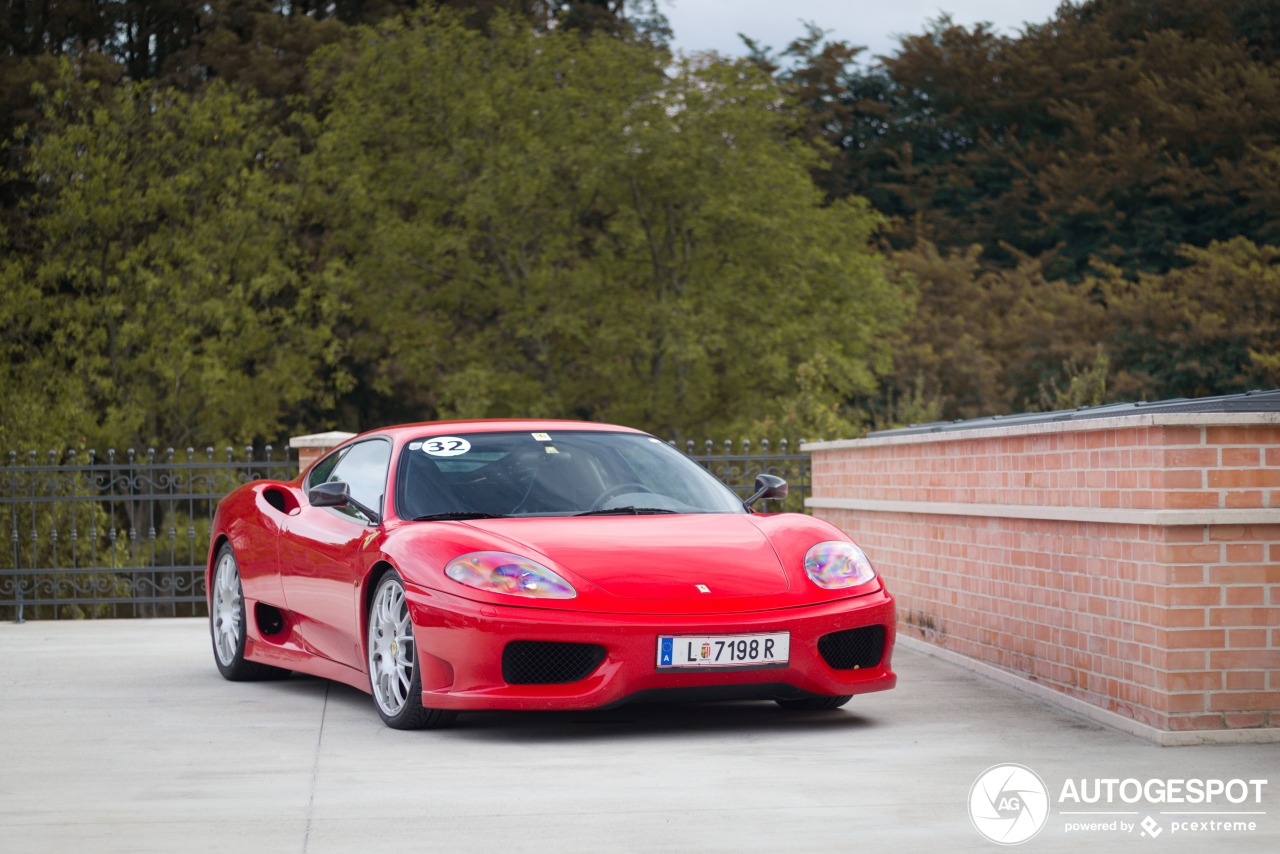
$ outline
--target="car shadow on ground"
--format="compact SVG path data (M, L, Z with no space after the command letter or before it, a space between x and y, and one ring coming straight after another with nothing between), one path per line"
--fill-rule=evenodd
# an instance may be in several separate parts
M760 734L800 730L811 732L851 731L876 726L876 721L842 709L808 712L783 710L769 701L636 704L603 711L567 712L473 712L461 714L454 725L457 736L492 742L517 742L573 740L578 741L590 738L700 737L705 734Z
M856 713L857 696L845 708L821 711L784 710L771 701L742 701L646 703L638 702L604 710L574 711L462 711L447 731L451 737L487 742L576 741L593 738L698 737L708 733L775 733L783 731L829 732L868 729L882 725L876 719ZM332 711L341 710L347 721L367 716L369 727L383 727L369 695L344 684L331 683L326 700ZM323 685L325 681L295 674L285 684L291 688L308 683Z

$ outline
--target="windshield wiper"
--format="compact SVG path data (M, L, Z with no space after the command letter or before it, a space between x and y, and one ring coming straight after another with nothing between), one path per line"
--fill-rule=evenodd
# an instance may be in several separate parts
M425 515L412 518L412 521L432 521L455 520L490 519L499 518L509 518L508 516L484 512L470 512L460 511L458 512L449 512Z
M633 506L623 506L613 508L594 510L578 513L574 515L579 516L618 515L643 515L674 514L678 511L668 509L639 507Z

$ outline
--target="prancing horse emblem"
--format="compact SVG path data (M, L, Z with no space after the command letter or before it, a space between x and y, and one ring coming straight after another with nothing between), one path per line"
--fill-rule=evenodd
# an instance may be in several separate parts
M697 584L696 586L699 591L703 593L710 593L709 587L703 584Z

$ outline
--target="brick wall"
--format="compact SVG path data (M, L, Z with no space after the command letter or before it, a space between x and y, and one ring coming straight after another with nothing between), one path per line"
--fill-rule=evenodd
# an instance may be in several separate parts
M898 599L902 633L1013 673L1161 732L1280 727L1280 420L1273 414L1164 414L809 444L813 457L813 512L843 528L865 548Z

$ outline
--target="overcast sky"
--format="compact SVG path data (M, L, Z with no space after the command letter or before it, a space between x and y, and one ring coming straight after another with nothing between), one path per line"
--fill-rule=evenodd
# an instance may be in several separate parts
M686 52L712 50L731 55L741 55L745 52L737 33L742 33L779 52L804 31L802 21L810 21L831 32L829 38L867 47L863 56L894 53L899 45L895 35L923 33L928 21L948 12L956 23L971 26L979 22L992 22L1001 33L1014 36L1026 22L1043 23L1052 17L1061 0L658 0L674 31L673 47Z

